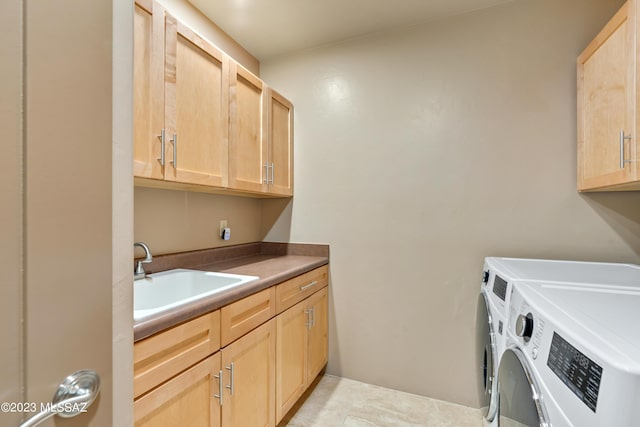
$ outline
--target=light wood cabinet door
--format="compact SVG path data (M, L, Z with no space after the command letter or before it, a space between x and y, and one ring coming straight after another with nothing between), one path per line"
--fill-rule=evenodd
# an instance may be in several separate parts
M133 108L134 138L134 175L140 177L162 179L164 175L164 169L160 162L162 145L161 140L161 135L164 123L164 9L156 2L149 0L137 0L134 9L134 80L133 84L134 94Z
M256 427L275 427L275 359L276 327L275 318L257 328L222 350L222 364L225 375L226 389L222 411L222 425L229 427L251 426Z
M276 379L276 422L280 422L287 412L291 409L327 363L328 299L328 290L326 286L309 297L283 312L277 316Z
M134 426L139 427L220 427L220 402L214 395L218 394L220 389L219 378L221 354L216 353L148 393L134 401Z
M229 83L228 76L229 59L226 55L171 16L167 14L165 38L165 125L166 132L165 151L165 164L170 164L165 169L165 179L182 183L223 187L227 185Z
M276 359L276 423L279 423L305 391L307 382L307 339L309 322L310 318L306 301L302 301L277 316L277 336Z
M325 287L310 297L308 301L308 306L311 311L311 325L309 329L308 342L307 388L320 372L326 364L328 359L328 288Z
M636 180L636 113L635 38L636 30L635 1L630 0L625 4L578 58L578 190L596 189L630 182Z
M293 195L293 104L274 90L269 87L268 94L268 156L267 161L268 167L267 192L274 195L289 196Z
M265 86L262 81L237 63L232 62L230 68L230 110L229 133L229 186L234 189L256 192L262 192L266 191L267 163L267 135L266 122L263 118L266 114L266 105Z

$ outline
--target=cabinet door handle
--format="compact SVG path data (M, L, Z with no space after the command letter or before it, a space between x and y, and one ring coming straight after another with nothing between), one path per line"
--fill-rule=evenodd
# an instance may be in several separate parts
M303 291L313 286L317 285L318 282L317 281L313 281L308 284L303 286L301 286L299 287L300 291Z
M274 170L275 168L274 163L271 163L271 178L270 182L273 186L274 182Z
M161 134L157 137L160 138L161 144L161 157L157 159L164 168L165 164L165 130L164 127L161 131Z
M175 170L176 168L177 170L177 146L178 142L177 137L177 133L174 133L173 135L173 139L171 139L171 141L173 144L173 159L171 162Z
M231 365L224 368L230 371L230 384L225 386L228 390L229 388L230 395L234 395L234 364L233 362L229 364Z
M214 394L213 398L214 397L219 399L219 405L222 406L223 404L223 372L221 369L218 374L219 375L214 375L214 378L218 379L218 385L219 387L218 394Z
M308 309L304 311L304 312L307 317L307 322L305 323L305 327L309 330L310 330L312 326L311 315L311 309Z
M626 135L624 134L624 130L621 130L619 134L620 156L620 169L624 169L625 162L626 163L631 163L631 160L625 160L624 157L624 141L627 140L631 140L631 135Z
M315 315L315 307L313 307L309 310L311 310L311 327L315 327L316 326Z
M266 163L262 166L265 170L264 178L263 179L263 183L268 185L269 183L269 165L270 164Z

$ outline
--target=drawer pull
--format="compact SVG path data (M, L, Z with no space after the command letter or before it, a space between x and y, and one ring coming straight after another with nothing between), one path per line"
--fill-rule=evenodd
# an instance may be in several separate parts
M223 404L223 372L224 371L220 370L218 375L214 375L214 378L218 379L219 383L219 394L214 394L213 398L214 397L219 399L219 405L222 406Z
M318 284L318 281L312 281L312 282L306 285L302 286L299 287L300 291L303 291L309 288Z

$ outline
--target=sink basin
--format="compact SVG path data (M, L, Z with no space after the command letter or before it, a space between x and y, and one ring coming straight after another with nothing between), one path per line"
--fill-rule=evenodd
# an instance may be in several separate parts
M171 309L232 288L258 279L258 277L223 273L181 269L175 269L158 273L150 274L146 278L134 281L134 319L138 320L166 310Z

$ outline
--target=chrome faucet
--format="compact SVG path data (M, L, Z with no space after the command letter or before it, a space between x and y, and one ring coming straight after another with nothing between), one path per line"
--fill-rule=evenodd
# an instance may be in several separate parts
M146 274L142 264L144 263L148 263L152 262L153 258L150 251L149 247L145 243L141 242L134 242L134 248L137 246L142 247L145 252L145 260L137 261L136 266L134 273L134 280L143 279L146 275Z

